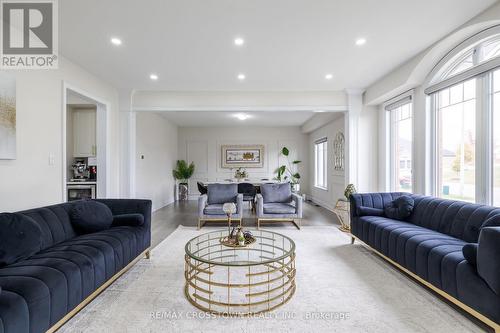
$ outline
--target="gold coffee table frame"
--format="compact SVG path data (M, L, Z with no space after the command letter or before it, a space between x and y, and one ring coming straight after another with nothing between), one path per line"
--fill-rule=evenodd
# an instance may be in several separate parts
M273 310L289 301L296 291L295 277L296 273L295 260L295 243L289 237L276 233L264 230L253 231L256 242L244 248L226 247L218 241L223 237L228 235L226 229L203 234L192 239L185 245L185 296L194 306L204 311L220 315L241 316L256 314Z

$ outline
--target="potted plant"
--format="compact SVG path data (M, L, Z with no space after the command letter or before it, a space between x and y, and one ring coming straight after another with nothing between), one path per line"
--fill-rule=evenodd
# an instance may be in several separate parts
M193 174L195 169L195 165L192 161L189 165L185 160L178 160L176 164L176 169L173 170L173 176L178 182L178 196L180 201L188 200L188 180Z
M302 162L299 160L295 160L291 161L289 156L290 152L287 147L282 147L280 154L286 157L287 164L279 166L277 170L276 169L277 175L275 179L281 182L284 181L289 181L292 187L292 191L296 193L300 191L300 181L301 175L297 171L297 166Z

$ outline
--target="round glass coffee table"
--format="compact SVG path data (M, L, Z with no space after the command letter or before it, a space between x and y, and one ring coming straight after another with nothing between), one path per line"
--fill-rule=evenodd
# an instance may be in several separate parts
M281 234L264 230L253 231L253 236L257 239L254 243L244 247L229 247L221 244L220 239L228 235L227 229L203 234L188 241L185 247L185 295L192 304L201 310L213 313L227 315L250 315L273 310L289 301L295 292L296 288L295 279L296 272L295 263L295 245L292 239Z

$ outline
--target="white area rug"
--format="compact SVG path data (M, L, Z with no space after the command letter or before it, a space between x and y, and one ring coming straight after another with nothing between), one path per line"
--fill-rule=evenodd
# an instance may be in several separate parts
M213 317L196 309L184 297L184 244L199 233L217 229L205 228L198 232L195 228L180 227L153 250L151 260L143 259L113 284L64 326L59 332L291 332L484 332L460 313L359 244L350 245L350 238L333 227L303 227L301 231L291 228L270 229L287 235L295 241L297 248L297 291L289 303L271 313L249 318L235 318Z

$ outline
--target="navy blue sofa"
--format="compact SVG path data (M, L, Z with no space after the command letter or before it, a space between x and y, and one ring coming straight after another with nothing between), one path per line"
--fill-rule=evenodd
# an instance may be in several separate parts
M403 193L369 193L365 194L352 194L351 199L351 234L401 269L443 296L492 327L498 332L500 320L500 208L463 202ZM410 216L403 220L388 219L381 211L384 207L403 195L407 195L414 199L414 207Z
M125 223L117 225L113 224L109 229L97 232L82 234L72 223L70 214L77 201L19 212L23 218L27 216L34 220L41 230L41 248L39 252L24 259L0 268L0 333L40 333L48 330L53 331L59 327L140 258L145 255L149 257L151 233L151 202L147 200L119 199L102 199L97 201L109 207L113 215L140 217L141 225L127 224L127 219L122 219Z

